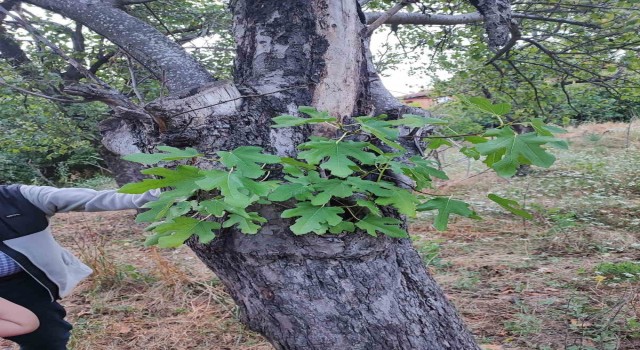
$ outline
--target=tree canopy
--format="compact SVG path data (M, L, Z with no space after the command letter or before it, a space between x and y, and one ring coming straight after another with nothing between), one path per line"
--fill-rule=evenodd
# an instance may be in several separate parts
M395 35L400 42L387 50L379 66L392 70L394 63L410 61L425 62L424 57L429 57L426 63L412 67L416 75L425 74L436 80L434 95L465 94L469 96L480 96L511 103L514 107L514 113L519 115L548 117L559 123L566 116L578 121L593 120L599 121L628 119L633 110L638 107L638 93L640 85L640 44L636 32L640 17L637 1L589 1L575 0L566 2L513 1L511 5L511 16L507 35L503 37L502 45L492 47L486 36L482 18L475 10L473 2L417 2L406 12L399 14L387 21L391 27L389 35ZM371 1L366 5L374 9L387 9L393 2ZM447 71L454 77L447 79L440 79L437 72ZM379 12L368 17L373 20Z

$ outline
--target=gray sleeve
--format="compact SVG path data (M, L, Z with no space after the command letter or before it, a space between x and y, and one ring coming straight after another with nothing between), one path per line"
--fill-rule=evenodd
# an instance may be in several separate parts
M147 202L155 200L160 191L150 191L143 194L127 194L119 193L115 190L98 191L85 188L58 188L46 186L33 186L23 185L19 187L22 195L29 201L50 216L56 213L74 211L84 211L88 212L99 211L107 211L139 208Z

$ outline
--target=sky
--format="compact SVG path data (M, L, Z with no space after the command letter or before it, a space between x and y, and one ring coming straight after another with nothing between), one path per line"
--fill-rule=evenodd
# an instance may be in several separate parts
M389 70L385 72L385 76L381 76L381 79L386 88L395 96L400 96L418 92L426 88L428 89L432 82L429 77L422 75L410 75L410 67L409 63L399 64L395 70ZM371 42L371 49L374 56L382 47L385 42L392 44L396 44L398 42L396 37L392 35L388 35L388 31L383 28L374 31ZM428 65L429 54L426 54L423 62L411 62L415 65ZM445 72L442 72L438 74L442 79L451 75Z

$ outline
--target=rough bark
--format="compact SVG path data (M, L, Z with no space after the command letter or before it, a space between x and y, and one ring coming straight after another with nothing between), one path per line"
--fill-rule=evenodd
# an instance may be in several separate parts
M255 236L247 236L233 230L224 230L212 244L202 245L193 240L189 244L203 262L219 276L240 308L242 320L251 328L265 335L277 349L477 349L477 345L440 289L428 274L409 240L369 237L363 234L322 237L311 235L296 238L287 228L292 223L279 217L281 209L274 207L258 208L269 223ZM240 0L233 3L238 50L237 83L255 95L268 94L245 99L242 110L245 117L260 123L278 113L295 111L295 105L312 104L330 109L337 116L352 116L373 108L364 47L362 40L344 40L340 31L328 34L334 28L351 28L359 33L363 27L353 1L290 1L285 4L258 0ZM304 135L304 131L289 131L289 135L267 135L259 127L237 135L235 142L246 144L281 144L286 155ZM336 56L359 58L336 71L332 66ZM338 106L330 102L336 99L342 103ZM344 91L332 87L346 86ZM313 130L317 134L327 130Z
M127 154L138 153L142 151L137 145L141 144L140 140L144 137L140 125L136 125L131 122L117 118L110 118L100 122L100 129L102 136L102 143L103 147L100 148L100 153L108 168L114 176L116 181L119 186L129 183L141 181L144 177L140 172L143 167L139 164L126 161L120 157Z
M116 7L114 2L110 1L82 0L27 0L26 2L64 15L86 26L99 34L104 36L130 55L156 76L156 78L164 82L169 90L175 91L197 86L213 81L213 77L192 57L188 54L176 43L170 40L150 25L128 14L124 11Z
M265 335L277 349L355 349L380 350L403 349L449 349L474 350L478 348L453 307L427 272L410 241L380 237L374 238L361 233L323 237L314 235L295 236L289 231L290 220L280 218L281 206L266 206L255 208L269 221L257 235L249 236L231 229L220 230L217 238L209 244L199 244L195 238L187 242L202 261L217 274L239 306L242 320L251 328ZM360 36L365 26L356 1L350 0L236 0L231 2L237 50L234 83L198 83L199 87L186 90L148 105L144 110L116 110L116 118L102 125L107 149L123 154L138 150L147 151L159 143L194 147L207 154L244 145L259 145L285 156L295 153L297 145L311 134L332 134L334 130L300 128L270 129L271 118L283 113L296 114L298 105L313 105L336 116L347 117L374 113L376 109L395 108L400 114L401 106L393 103L381 85L371 81L365 45ZM163 131L144 114L163 121L165 127ZM390 210L386 215L399 217ZM70 6L70 0L58 1ZM384 103L374 102L377 98L384 99ZM51 1L29 0L34 3Z
M470 3L484 16L484 25L488 40L489 48L496 50L505 45L509 39L510 33L512 13L510 0L470 0Z
M219 276L240 308L242 321L252 329L265 335L277 349L336 350L448 349L469 350L478 349L462 322L435 282L427 273L420 258L408 240L400 240L355 234L327 237L314 236L294 237L286 228L289 222L279 218L278 212L261 212L269 221L258 236L252 237L236 232L226 232L213 244L205 246L190 242L198 257Z

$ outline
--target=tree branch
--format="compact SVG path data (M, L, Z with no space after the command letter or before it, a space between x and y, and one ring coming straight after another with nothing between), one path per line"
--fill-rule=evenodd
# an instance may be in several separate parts
M82 24L111 41L132 57L144 67L154 74L158 80L163 80L170 91L181 90L215 81L208 71L179 45L168 38L152 26L129 14L104 2L100 2L89 0L26 0L26 2L51 11L61 14Z
M14 19L18 23L26 30L37 40L41 42L51 49L55 53L60 56L83 75L87 78L103 86L107 86L107 84L102 81L76 60L66 54L65 52L55 45L45 37L40 34L36 28L19 16L12 14L3 7L0 6L0 11Z
M127 64L128 68L131 78L131 86L136 96L141 104L144 104L145 99L144 98L143 94L138 90L138 86L136 74L134 69L132 60L128 55L127 58Z
M488 61L484 64L491 64L495 62L499 58L510 50L522 37L522 35L516 23L512 23L510 30L510 38L508 42Z
M512 24L512 12L510 0L468 0L484 17L484 26L489 48L494 51L498 48L504 46L508 43Z
M456 25L478 23L484 21L484 17L478 12L453 15L425 14L419 13L397 13L384 22L386 24L403 24L426 25ZM526 19L539 21L563 23L591 28L600 28L596 24L571 20L562 18L556 18L518 13L513 13L511 18ZM372 23L385 14L382 12L365 12L367 23Z
M87 101L80 100L68 99L51 96L21 88L7 83L0 77L0 85L2 85L22 93L58 102L67 103L82 103Z
M386 24L405 24L428 25L452 25L476 23L483 21L483 16L477 12L455 15L421 14L423 13L404 13L397 13L384 22ZM367 23L372 23L383 16L384 12L367 12L365 14Z
M365 31L363 35L364 38L368 38L377 28L383 24L390 18L398 12L405 6L410 3L415 1L402 0L399 2L386 12L382 14L379 18L372 22L369 26L365 28Z
M99 101L103 102L112 108L118 118L135 120L146 119L151 119L157 124L161 133L166 132L166 124L164 120L148 112L143 108L135 104L125 96L113 89L104 87L96 84L76 84L64 87L64 92L71 95L84 97L88 101Z
M533 90L536 103L542 114L545 112L541 104L538 90L535 84L517 67L513 61L507 59L507 63L513 68L515 72L519 75L531 86Z
M512 17L514 18L534 20L538 21L551 22L559 23L564 24L568 24L585 27L590 28L601 28L599 25L592 23L577 21L561 18L556 18L524 14L518 13L514 13Z

